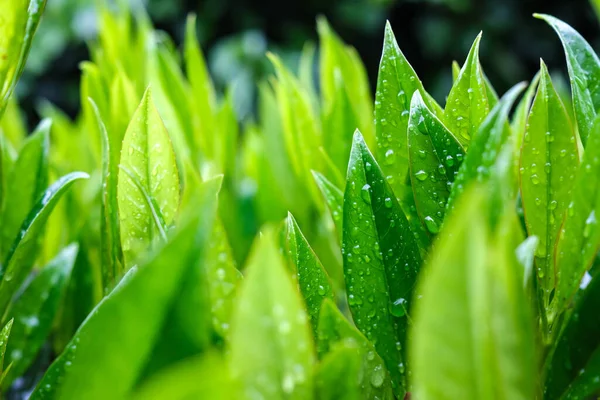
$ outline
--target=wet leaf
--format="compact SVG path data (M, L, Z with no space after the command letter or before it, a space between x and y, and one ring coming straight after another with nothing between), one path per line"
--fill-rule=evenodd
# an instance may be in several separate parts
M246 278L241 288L233 318L230 345L230 365L234 378L240 382L243 397L253 397L299 399L309 399L313 398L311 378L314 360L314 352L308 319L301 297L288 274L278 248L273 231L266 231L255 244L246 267Z
M385 362L400 395L406 390L403 374L397 366L404 361L402 348L406 343L406 333L412 302L413 287L421 264L421 256L415 238L392 190L384 179L382 172L363 140L358 131L355 135L348 171L344 200L343 254L344 258L344 272L349 303L355 323L368 339L374 342L378 352Z
M503 218L498 232L489 232L487 220L489 201L482 190L467 192L445 227L453 234L442 236L437 244L417 290L421 297L416 301L412 331L410 354L413 367L412 380L415 398L448 399L535 399L535 361L533 321L529 311L515 254L510 242L513 235L511 218Z
M509 111L520 92L524 89L524 84L519 84L510 89L489 114L481 125L476 135L472 140L468 151L455 179L448 201L448 211L454 209L456 203L466 188L471 183L489 178L494 169L494 166L500 154L503 146L509 137L510 129L508 122Z
M448 128L465 148L469 146L469 143L490 110L490 104L488 98L486 85L484 77L479 61L479 48L481 37L480 33L475 40L468 55L467 59L449 93L445 109L445 121Z
M321 262L311 247L291 213L289 213L286 222L286 249L288 259L296 275L300 289L306 303L308 313L314 331L316 332L320 309L324 299L328 298L334 299L332 284L328 275Z
M160 233L160 229L152 212L151 206L148 202L148 196L156 202L163 217L165 224L169 225L175 217L179 206L180 192L178 171L169 135L152 101L152 97L148 89L139 107L134 115L123 140L120 164L121 168L118 174L117 195L120 223L120 231L125 267L129 268L134 265L139 255L153 245Z
M87 174L80 172L76 172L67 175L59 179L50 186L46 190L34 205L32 209L21 227L21 229L16 238L3 263L2 278L0 285L0 310L5 310L8 304L15 292L25 280L31 269L36 256L35 248L39 237L44 227L49 216L60 199L73 183L79 180L89 178Z
M162 370L143 383L133 396L133 400L162 400L166 399L175 400L204 399L238 399L235 384L227 374L227 366L222 357L212 352L207 354L182 361Z
M591 46L580 34L567 24L560 20L549 15L541 14L534 14L535 17L544 20L553 28L560 38L565 52L571 87L575 117L582 142L586 144L596 116L600 108L600 60Z
M556 313L560 312L566 307L578 288L585 271L590 268L600 247L600 229L598 229L597 216L600 216L600 182L598 178L600 174L600 117L597 117L593 128L588 139L588 145L584 151L582 161L574 178L570 200L566 213L566 218L562 227L556 246L555 255L557 282L553 308Z
M415 92L412 98L408 128L408 150L410 165L410 175L417 211L421 220L431 235L437 234L444 220L444 214L451 187L466 152L453 135L433 113L426 106L419 92Z
M540 83L530 112L521 152L520 173L521 195L528 234L537 236L540 242L537 248L535 262L537 274L543 294L544 306L548 306L550 294L556 284L556 272L554 268L554 247L571 195L571 191L579 160L577 152L576 137L565 109L552 84L546 66L542 62Z
M0 219L2 222L0 230L2 234L0 243L2 246L0 254L3 259L10 249L24 221L34 204L46 187L48 179L48 163L49 137L51 125L50 120L43 120L35 131L25 142L13 167L7 177L5 202Z
M22 375L34 360L51 330L73 268L78 250L78 245L70 245L61 252L46 266L40 272L26 287L14 303L8 315L13 321L12 334L8 343L6 360L13 365L2 383L6 388L17 378Z
M343 203L343 192L320 173L315 171L312 171L313 176L324 198L332 217L335 227L340 245L342 241L342 232L343 234L342 225Z
M317 370L317 390L322 393L329 393L333 395L338 392L337 387L345 387L348 392L361 394L362 398L368 398L393 399L391 379L383 360L377 352L373 344L362 335L340 312L331 299L324 299L319 317L318 330L318 352L322 362L321 369ZM339 356L333 356L341 349L351 349L355 355L347 362L358 362L357 366L348 371L348 375L344 377L338 375L336 379L342 380L341 385L330 383L328 388L319 387L319 380L326 380L335 378L326 376L330 374L336 375L335 371L343 370L339 364L341 361L333 361ZM325 368L327 363L333 364ZM345 360L349 355L343 357Z
M123 398L134 388L150 355L173 301L179 294L187 274L195 265L204 248L215 213L216 202L214 194L199 199L198 213L184 224L164 246L153 252L136 267L130 269L113 291L98 304L78 330L63 353L51 365L31 396L31 400L62 398L77 398L94 399ZM172 343L174 350L177 344Z

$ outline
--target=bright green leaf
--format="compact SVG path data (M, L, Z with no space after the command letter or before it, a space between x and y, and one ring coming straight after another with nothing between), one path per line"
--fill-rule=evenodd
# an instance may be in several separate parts
M552 84L546 66L542 62L540 83L530 113L522 147L520 167L520 175L521 193L526 225L529 235L536 235L541 240L537 248L535 261L537 274L543 294L544 306L548 306L550 294L555 286L554 247L570 199L573 182L579 161L575 134L565 109Z
M250 256L246 270L246 278L241 288L233 318L230 345L230 365L234 378L240 381L243 397L251 398L258 396L270 399L312 399L312 371L314 359L314 350L307 316L302 300L289 275L276 245L274 232L268 230L258 239Z
M160 231L144 192L140 189L140 185L151 198L155 200L167 225L171 223L175 217L179 206L180 191L178 169L169 135L152 101L152 97L148 89L128 128L123 141L120 164L121 168L118 175L117 196L119 211L121 240L126 269L134 265L140 253L151 247Z
M315 171L312 171L313 176L324 198L332 217L340 245L342 241L342 232L343 234L342 225L343 203L343 192L320 173Z

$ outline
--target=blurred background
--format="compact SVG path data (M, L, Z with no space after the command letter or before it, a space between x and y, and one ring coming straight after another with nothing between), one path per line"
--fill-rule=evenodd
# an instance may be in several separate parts
M462 64L472 42L479 31L484 32L481 50L481 60L485 71L500 94L519 81L531 79L539 67L539 57L543 58L554 73L559 85L567 86L564 77L566 73L563 51L558 38L544 22L531 18L534 12L549 13L567 22L580 32L596 49L600 48L600 29L589 0L286 0L146 0L145 5L157 28L168 32L178 44L182 41L186 15L191 12L197 13L200 27L199 36L216 86L221 89L230 83L234 84L241 119L251 115L255 93L255 83L272 72L264 55L267 50L275 51L293 65L306 41L316 41L315 17L323 14L344 40L356 47L367 67L374 91L382 43L385 19L390 20L401 48L430 92L442 103L451 85L451 61L456 60ZM97 27L93 0L49 0L46 12L35 40L25 73L17 93L31 125L37 122L37 110L43 101L51 101L72 116L77 115L79 102L79 63L89 58L86 43L95 39Z

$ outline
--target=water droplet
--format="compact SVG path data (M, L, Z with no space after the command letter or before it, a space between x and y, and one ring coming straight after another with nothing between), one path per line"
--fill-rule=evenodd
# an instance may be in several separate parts
M538 185L540 182L540 180L537 174L532 174L531 177L531 181L533 184L534 185Z
M382 365L379 365L374 368L372 372L370 381L373 387L377 388L382 386L381 385L383 384L385 376L385 372Z
M371 204L370 188L371 188L369 184L366 184L362 187L361 192L361 196L365 203L370 204Z
M450 155L449 154L446 158L446 164L448 167L452 167L454 164L454 158Z
M556 200L552 200L549 205L549 209L551 210L555 210L557 208L558 204Z
M592 230L596 224L597 222L595 214L595 210L592 210L585 222L585 225L583 234L586 239L590 236Z
M423 115L419 116L419 119L417 123L417 126L419 130L422 134L428 134L428 129L426 125L425 119Z
M385 163L388 165L393 165L396 159L396 156L393 150L391 149L390 149L386 151L385 156Z
M390 311L393 316L397 317L401 317L405 316L406 312L406 308L405 305L407 301L403 298L398 298L400 299L395 300L392 305Z
M439 228L438 225L434 219L430 216L426 216L424 219L425 224L430 233L435 234L439 232Z
M324 296L326 292L326 291L323 285L319 285L318 288L318 294L322 296Z
M415 176L418 180L423 181L427 179L428 177L428 173L423 170L421 170L417 172L416 171Z
M392 199L388 197L386 199L385 197L384 203L386 208L391 208L392 206Z

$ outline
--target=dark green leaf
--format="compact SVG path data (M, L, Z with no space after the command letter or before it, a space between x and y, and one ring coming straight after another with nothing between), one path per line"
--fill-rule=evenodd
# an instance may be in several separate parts
M287 255L290 262L297 277L299 286L307 306L307 310L314 330L316 332L319 313L323 300L327 298L334 299L334 295L330 279L319 259L312 249L291 213L289 213L286 222L286 245Z
M78 245L70 245L57 255L27 286L11 308L9 315L14 321L12 329L12 334L7 347L7 359L13 365L3 382L3 387L11 384L13 380L23 374L35 358L51 330L57 312L64 294L78 251Z
M416 91L412 97L408 130L408 150L411 172L410 174L417 212L431 235L437 234L443 222L445 209L452 183L458 171L465 152L463 148L452 134L434 114L426 106L419 92Z
M385 180L382 172L363 140L358 131L355 135L349 165L344 200L343 252L344 258L344 271L349 305L357 327L371 340L376 343L376 348L385 362L399 393L403 393L406 389L404 378L398 365L404 362L402 348L406 343L406 333L416 277L421 265L421 256L415 238L392 190Z
M541 14L535 14L536 18L543 19L556 31L563 45L567 62L571 86L574 110L580 136L583 143L585 145L593 125L595 117L600 109L600 60L590 45L580 34L567 24L560 20L549 15Z

